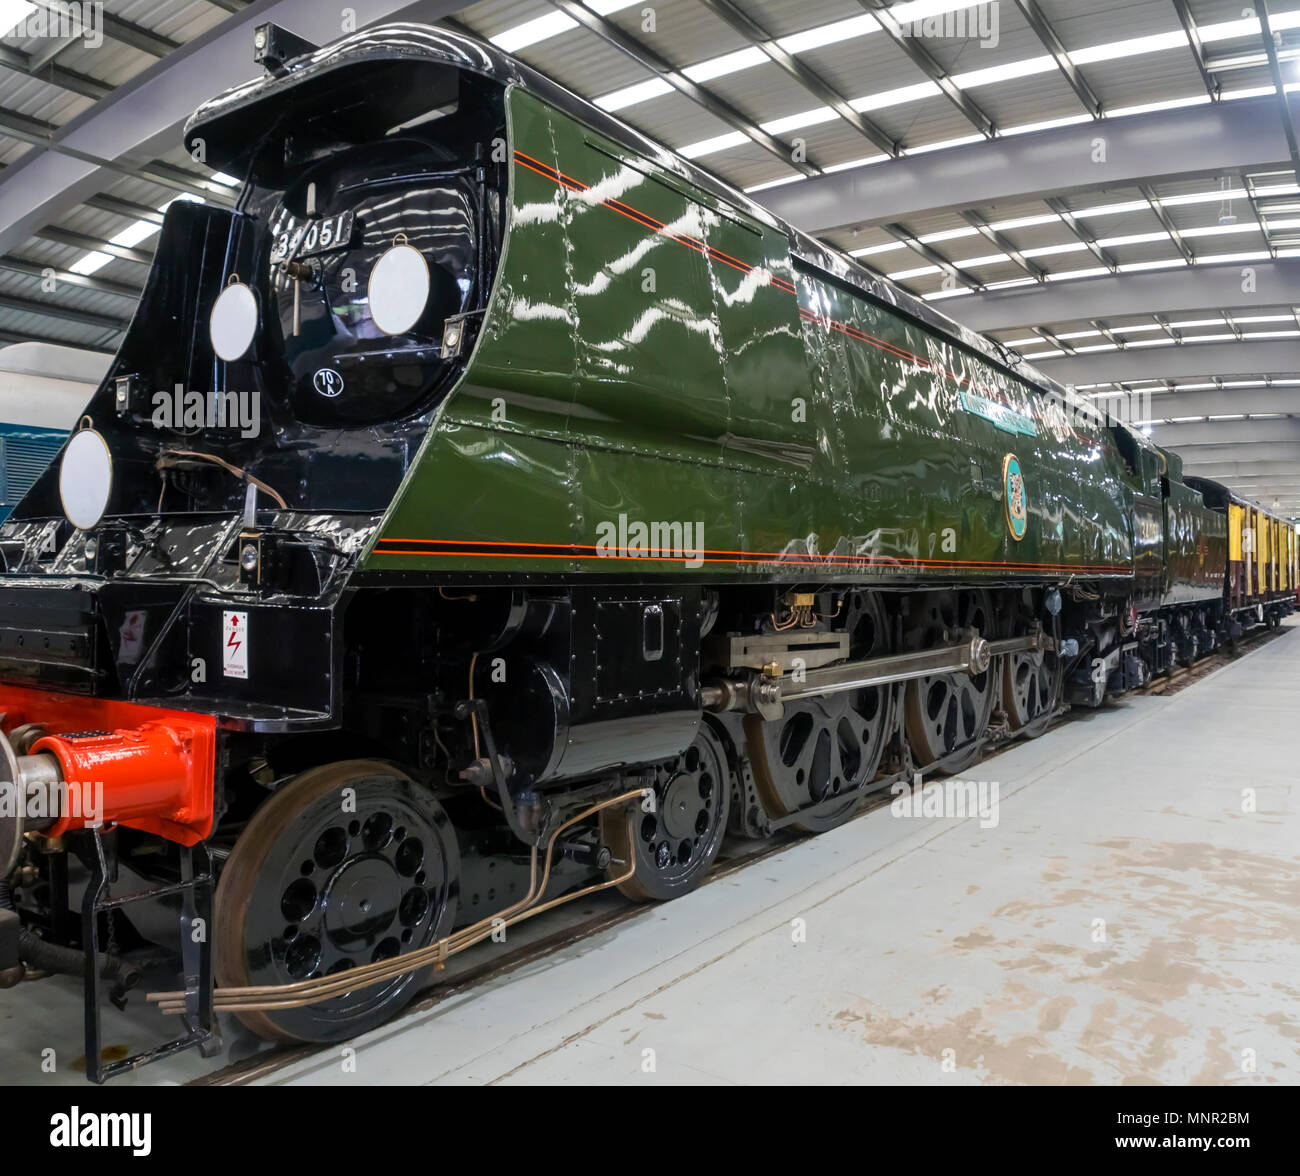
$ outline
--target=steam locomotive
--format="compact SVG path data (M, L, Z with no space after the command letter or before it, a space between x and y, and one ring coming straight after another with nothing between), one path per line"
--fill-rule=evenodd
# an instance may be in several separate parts
M615 885L636 899L669 900L701 884L725 836L825 830L850 818L873 792L924 773L961 771L995 739L1039 735L1067 704L1098 706L1294 605L1295 533L1216 484L1183 478L1178 458L599 110L487 45L442 29L394 24L317 48L269 24L254 37L264 75L207 103L186 124L186 145L243 182L236 207L172 203L131 329L77 428L0 532L0 981L56 970L85 976L88 1074L97 1080L180 1048L214 1049L220 1010L272 1040L331 1041L365 1031L399 1010L454 952L571 897ZM99 1008L139 982L133 950L154 942L176 952L181 986L148 997L181 1018L180 1036L114 1064L100 1061Z

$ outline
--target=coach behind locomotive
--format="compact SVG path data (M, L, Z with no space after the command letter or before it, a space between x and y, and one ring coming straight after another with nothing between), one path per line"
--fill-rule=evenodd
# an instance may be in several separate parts
M988 343L773 217L750 200L490 47L442 30L403 25L365 31L318 50L265 25L256 34L267 74L205 105L187 124L186 143L245 182L235 210L174 202L132 327L78 430L0 532L0 783L7 801L0 823L0 975L13 981L27 964L84 971L90 1076L115 1072L98 1062L99 943L175 937L179 904L184 990L160 997L187 1030L159 1050L214 1045L214 1007L233 1012L266 1037L331 1041L374 1025L410 999L431 964L566 896L616 884L638 898L671 898L701 883L727 831L760 837L786 825L819 831L849 818L874 788L968 763L991 738L1040 734L1068 699L1095 704L1202 650L1237 605L1224 595L1227 523L1166 454ZM196 414L157 415L157 398L179 385ZM115 878L135 887L129 909L111 894Z

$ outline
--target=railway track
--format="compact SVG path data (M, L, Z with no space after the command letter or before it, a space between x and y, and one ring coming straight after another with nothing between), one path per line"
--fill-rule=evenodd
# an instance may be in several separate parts
M1254 649L1284 637L1290 630L1285 627L1271 629L1264 626L1259 626L1244 634L1238 641L1235 649L1220 649L1198 660L1191 667L1178 667L1169 673L1153 680L1132 693L1144 695L1169 696L1175 694L1212 673L1238 660Z
M595 913L583 912L578 922L573 922L573 912L562 907L551 913L549 923L559 925L523 945L502 951L499 945L488 943L469 950L450 979L423 993L396 1018L395 1024L407 1017L427 1011L453 997L556 952L580 940L616 926L649 909L648 904L634 902L611 890L599 895ZM275 1047L188 1083L195 1086L245 1086L290 1064L339 1047L337 1043ZM711 885L815 835L780 831L770 841L756 842L729 839L704 885ZM889 801L887 793L869 802L861 816Z
M574 918L574 910L561 907L551 914L545 931L524 943L504 950L497 944L483 944L465 954L446 980L426 991L401 1013L396 1021L425 1012L450 999L629 920L648 909L646 904L634 902L608 890ZM251 1084L297 1062L339 1047L337 1043L271 1047L188 1083L195 1086L237 1086ZM1254 629L1239 641L1236 650L1220 650L1197 661L1192 667L1180 668L1132 693L1168 697L1270 642L1286 636L1290 629ZM816 835L781 829L770 840L757 842L729 838L705 885L714 884ZM983 764L1012 749L1021 739L1013 737L990 745L975 763ZM854 821L890 804L891 794L884 789L870 797ZM1053 722L1052 727L1069 717L1068 711Z

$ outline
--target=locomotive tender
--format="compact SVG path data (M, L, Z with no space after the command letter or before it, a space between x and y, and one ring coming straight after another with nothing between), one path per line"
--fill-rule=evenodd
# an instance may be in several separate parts
M1295 602L1295 533L1215 484L1182 479L1179 459L644 137L489 46L441 29L395 24L316 48L271 25L256 30L265 75L206 104L186 124L186 144L244 182L236 208L172 203L136 317L79 427L0 532L0 877L0 979L15 984L28 968L85 975L88 1073L96 1079L178 1048L213 1048L218 1008L274 1040L332 1041L372 1027L407 1002L446 956L571 895L614 884L638 899L672 899L702 882L726 833L762 838L785 826L817 832L850 818L873 789L969 764L991 739L1039 734L1068 703L1096 706L1238 634L1242 620L1276 622ZM178 943L184 989L153 995L186 1026L177 1039L114 1065L99 1062L98 1009L137 982L131 947ZM156 406L175 389L185 402L160 418Z

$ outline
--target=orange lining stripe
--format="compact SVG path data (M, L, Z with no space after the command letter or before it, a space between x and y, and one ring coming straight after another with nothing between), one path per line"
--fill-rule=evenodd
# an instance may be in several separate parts
M490 558L621 559L665 559L676 563L686 556L598 555L577 555L578 551L597 551L595 545L504 541L438 540L394 537L378 539L375 554L430 555L434 556L457 555ZM1119 572L1127 574L1132 570L1124 565L1094 565L1023 562L946 561L918 559L905 560L879 555L844 556L791 556L786 553L734 551L722 549L703 549L701 556L719 557L738 556L743 559L710 558L705 562L771 562L821 565L827 563L882 563L889 566L912 567L919 566L997 568L1061 569L1078 572ZM567 548L576 554L555 554L478 551L485 547ZM379 546L401 543L449 546L457 550L378 550Z
M602 205L695 251L747 274L758 268L733 257L692 237L672 233L663 222L619 200L601 200ZM922 357L873 336L867 335L848 325L799 307L799 312L804 318L845 334L859 341L952 379L959 385L973 385L969 377L961 376ZM545 163L517 149L514 153L518 164L572 191L585 192L590 190L590 186ZM764 270L768 284L797 296L797 288L791 283Z
M532 553L524 555L510 552L456 551L376 550L372 553L377 556L460 556L479 559L503 558L638 562L683 562L686 556L612 556ZM996 571L1016 571L1033 570L1062 573L1077 573L1090 570L1071 565L984 563L944 563L940 561L925 561L926 567L937 568L951 567ZM773 562L788 566L816 568L841 565L858 566L879 561L882 557L857 557L768 561L764 560L740 561L714 557L700 557L703 563ZM885 560L882 565L908 571L920 566L918 561ZM1113 567L1106 569L1092 569L1094 575L1103 571L1130 576L1131 568Z
M601 204L702 254L747 274L755 268L690 236L671 232L663 222L616 199L602 200ZM590 186L517 150L515 151L517 162L531 170L575 192L585 192L590 190Z
M700 250L707 250L710 254L727 261L746 272L752 271L755 267L688 235L675 234L669 231L665 223L619 200L611 198L603 204L642 219L651 226L671 237L694 248L698 246ZM515 155L536 165L532 170L543 169L540 175L552 170L567 186L579 191L589 191L589 186L556 168L551 167L540 160L516 149Z
M708 247L695 244L694 239L668 232L656 219L631 208L616 201L601 201L602 205L632 220L643 227L648 228L684 245L703 255L707 255ZM552 174L517 159L520 165L575 192L588 191L587 187L576 181L566 182L561 173ZM720 261L735 268L741 268L719 256ZM750 272L747 268L743 272Z
M406 543L430 545L452 546L460 548L475 547L534 547L595 551L599 548L595 544L545 543L518 541L496 541L465 539L451 540L397 537L382 537L376 544ZM737 555L752 558L768 558L776 560L787 558L787 553L777 552L761 552L727 549L702 549L702 554L717 555ZM1027 563L1022 566L1063 566L1086 569L1093 568L1105 570L1128 569L1120 565L1043 565L1035 563ZM911 563L936 563L944 566L966 562L978 563L982 561L940 561L916 560ZM890 556L860 556L852 558L892 560ZM997 566L1010 566L1001 563Z

